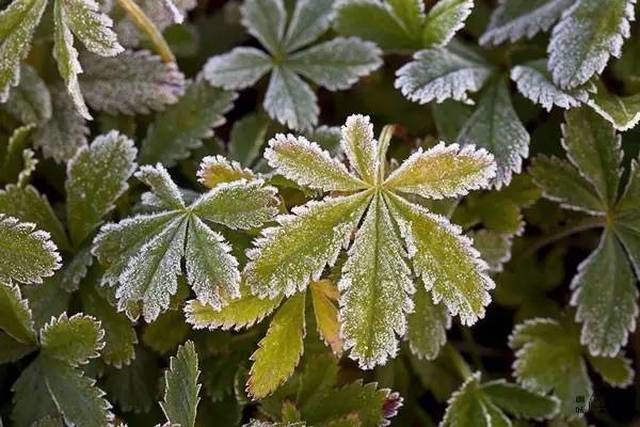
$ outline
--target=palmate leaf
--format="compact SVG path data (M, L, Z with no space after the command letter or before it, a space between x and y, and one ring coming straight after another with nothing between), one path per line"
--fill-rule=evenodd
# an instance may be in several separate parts
M321 36L329 27L333 16L332 9L334 0L302 0L296 2L293 12L284 37L284 47L287 52L292 52L311 43Z
M165 373L165 390L163 402L159 403L161 407L171 425L179 425L183 427L194 427L198 404L200 400L199 394L201 386L198 382L198 378L200 374L198 359L198 355L192 341L187 341L184 345L179 347L175 357L171 357L169 369Z
M477 372L467 378L458 391L454 392L448 402L448 406L440 426L444 427L449 426L511 426L512 423L508 414L516 418L532 418L538 420L551 418L557 413L559 404L558 400L513 384L507 383L501 380L481 383L481 372Z
M283 2L279 0L251 0L243 3L242 10L242 23L251 35L258 39L262 45L266 47L272 53L281 52L282 48L282 42L285 32L285 28L287 21L287 13Z
M34 224L21 222L16 218L0 214L0 272L0 276L24 283L42 283L42 278L52 276L55 270L59 269L61 265L61 259L56 246L50 239L49 233L36 229Z
M601 73L611 56L619 58L624 40L630 36L630 23L635 17L634 12L635 0L616 0L609 3L607 9L602 11L601 4L598 0L581 0L576 2L564 12L561 21L554 28L548 48L549 56L549 68L552 73L554 81L563 88L574 88L586 82L595 74Z
M213 86L219 86L228 90L235 89L244 89L253 85L263 76L272 69L273 65L269 56L260 50L252 47L238 47L225 54L210 58L203 70L203 75Z
M287 66L278 66L273 69L265 97L264 102L264 107L271 117L293 129L309 129L316 124L319 113L319 108L317 104L317 97L308 84Z
M133 141L114 130L107 134L98 136L89 147L81 148L68 163L65 187L67 194L67 218L71 240L75 245L79 245L94 230L100 225L105 215L113 209L115 201L128 189L127 181L138 166L134 161L137 153Z
M19 0L13 2L0 13L0 102L5 102L9 95L10 87L18 85L20 79L20 62L28 55L34 31L39 23L47 4L47 0Z
M136 175L140 180L151 187L152 193L144 194L142 199L153 197L163 212L142 215L125 219L117 224L106 224L94 241L93 252L107 267L102 279L103 283L117 285L118 309L126 311L131 318L137 318L141 310L146 321L154 320L160 312L168 307L170 296L176 293L178 286L177 277L181 272L181 259L186 256L186 278L201 302L210 304L219 309L230 299L238 296L240 279L236 260L230 253L230 249L221 236L210 229L202 220L207 220L233 228L248 229L269 220L276 212L275 188L263 186L263 181L240 181L219 185L194 201L190 206L186 206L178 188L162 166L153 167L144 165Z

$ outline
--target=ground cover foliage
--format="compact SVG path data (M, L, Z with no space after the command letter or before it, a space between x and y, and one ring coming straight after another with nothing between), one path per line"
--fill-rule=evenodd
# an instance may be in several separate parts
M640 259L640 37L636 0L0 0L0 425L15 426L448 426L622 426L638 422L640 411L640 337L636 329Z

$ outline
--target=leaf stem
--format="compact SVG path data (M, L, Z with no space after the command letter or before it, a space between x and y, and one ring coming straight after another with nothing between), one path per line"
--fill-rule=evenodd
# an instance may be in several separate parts
M118 0L119 5L124 9L137 27L147 35L156 51L164 62L175 62L175 57L172 52L162 34L156 26L146 15L138 5L132 0Z

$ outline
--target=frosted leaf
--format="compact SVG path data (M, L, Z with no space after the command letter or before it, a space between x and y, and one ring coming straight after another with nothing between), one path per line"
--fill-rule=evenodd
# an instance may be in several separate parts
M357 361L361 369L371 369L377 365L384 365L388 358L394 358L399 350L396 335L403 336L406 331L406 314L414 309L410 296L415 291L404 248L381 196L377 195L371 203L363 222L357 233L342 272L338 287L341 292L340 307L341 336L344 341L345 350L351 349L349 357Z
M616 130L623 132L634 128L640 121L640 94L623 97L610 93L605 86L598 81L597 88L597 93L591 94L591 98L588 102L588 105L604 118L611 123Z
M200 375L198 356L195 345L192 341L187 341L185 344L180 346L177 351L176 356L170 358L169 369L165 371L164 380L164 395L163 400L160 405L168 421L168 425L177 425L183 427L194 427L196 422L197 411L200 400L200 392L202 385L197 382Z
M239 285L240 281L240 274L238 268L238 262L231 254L231 248L220 234L213 231L197 217L192 217L189 221L189 230L186 243L185 254L187 279L200 302L209 304L215 309L219 309L226 304L226 300L240 297Z
M347 244L365 209L370 197L368 192L345 197L327 198L320 202L312 201L293 209L293 215L280 215L276 219L280 226L263 229L261 236L254 241L254 248L246 252L250 260L245 269L244 278L254 294L264 297L268 296L272 298L282 294L289 295L305 289L311 280L318 280L326 265L333 265L341 249Z
M114 130L106 135L98 136L90 146L80 149L67 165L67 179L65 183L65 188L67 195L67 219L71 240L78 246L92 231L100 225L105 215L115 208L115 202L128 188L127 181L133 173L136 167L134 160L137 153L133 141Z
M461 148L456 144L446 145L442 142L426 151L420 148L401 164L384 182L385 187L401 192L417 194L425 198L438 199L467 195L469 191L486 187L491 179L495 176L496 166L492 155L483 149L476 150L471 144Z
M10 87L18 85L20 79L20 62L28 55L34 32L40 21L47 4L47 0L15 0L0 12L0 102L5 102L9 95Z
M77 314L69 317L65 311L57 318L52 318L50 322L44 325L40 332L40 342L43 355L63 361L71 366L85 365L89 360L99 356L99 351L104 345L104 331L100 328L100 324L94 317Z
M251 35L257 39L272 53L279 53L283 48L283 40L285 32L286 20L286 12L284 4L282 0L245 0L241 8L242 16L242 23Z
M582 323L581 343L589 348L590 353L595 356L615 356L627 342L628 333L635 331L635 319L638 314L637 300L638 294L632 269L622 247L611 231L605 231L597 249L579 265L578 272L571 282L571 287L574 291L570 304L577 307L576 320Z
M285 50L291 52L303 47L313 42L321 36L330 26L333 15L333 6L334 0L300 0L295 3L295 8L292 15L283 41Z
M451 326L451 318L444 304L434 304L432 298L424 288L419 286L414 295L414 311L408 314L407 323L407 333L406 338L412 353L420 359L432 360L436 358L447 339L446 332Z
M589 95L585 89L578 88L567 90L563 90L559 88L554 84L550 74L547 69L547 60L541 59L516 66L511 70L510 77L515 82L520 93L535 103L540 105L548 111L550 111L554 105L566 109L579 106L588 99Z
M232 229L248 229L258 227L269 221L277 214L279 201L276 195L277 191L275 187L265 186L263 180L257 180L249 182L243 180L220 184L197 199L190 207L191 212L204 219L224 225Z
M279 66L274 68L271 77L264 101L264 108L271 117L293 129L309 129L317 123L319 112L316 95L307 84L297 75L287 67Z
M610 56L619 57L624 41L630 34L630 22L635 19L634 10L636 0L612 0L607 3L607 7L603 9L601 0L580 0L563 13L561 21L555 27L548 47L549 59L549 68L552 73L554 81L563 88L571 88L576 87L586 82L595 74L600 74L609 60Z
M352 191L365 188L365 184L357 178L349 173L344 165L333 158L315 142L309 142L306 138L301 136L296 138L292 135L278 134L269 141L269 147L265 150L264 157L275 170L276 172L301 185L326 191Z
M159 163L156 166L144 165L140 167L139 171L135 173L135 177L151 188L151 190L159 199L163 203L167 209L181 209L185 207L185 204L179 189L173 181L165 167Z
M232 92L213 87L199 78L194 82L190 83L182 97L156 116L154 121L148 128L140 150L139 163L147 164L160 162L167 167L172 167L180 160L189 157L192 150L202 146L202 140L213 136L212 128L220 126L226 121L223 115L230 110L237 95Z
M337 38L308 48L289 57L285 63L288 68L300 74L331 91L347 89L355 84L361 77L369 74L380 67L382 63L381 57L382 53L375 44L352 37L353 38Z
M511 252L513 240L513 236L509 234L497 232L490 229L484 228L473 232L469 232L469 237L474 241L474 246L480 253L482 258L487 264L491 272L503 272L503 265L509 261L511 257Z
M417 52L411 61L396 71L396 78L394 86L402 92L409 100L423 104L433 101L440 103L449 98L467 103L471 102L468 97L468 92L474 92L479 90L492 73L491 67L487 64L474 57L467 57L458 52L441 48L434 48Z
M637 160L635 158L631 163L628 181L623 193L616 206L617 217L613 224L616 235L626 249L627 256L633 265L637 276L640 277L640 211L639 207L640 193L640 171Z
M142 50L137 52L126 51L114 58L106 58L89 54L80 57L85 71L80 77L80 86L87 103L94 109L112 114L120 113L129 115L142 114L163 110L167 104L174 104L183 93L185 86L184 76L178 69L175 63L163 63L158 56L153 55L148 51Z
M42 278L52 276L55 270L61 268L61 259L56 246L50 239L49 233L36 229L34 224L21 222L16 218L0 214L0 238L2 243L0 247L0 277L10 278L20 283L42 283Z
M168 307L170 296L176 293L178 284L177 277L181 269L181 262L184 252L185 235L187 228L187 222L184 216L178 216L167 224L161 232L154 236L142 246L136 255L129 258L127 265L119 279L120 285L117 289L118 307L120 311L125 310L130 317L135 318L134 306L140 306L145 321L150 322L156 319L161 312Z
M484 148L493 155L497 164L495 183L497 189L511 181L512 173L520 173L522 166L522 160L528 157L530 137L524 126L520 121L512 105L506 84L503 80L498 79L482 91L477 107L460 132L458 139L462 144L474 144L478 147Z
M508 40L514 42L524 37L531 38L541 31L547 31L560 17L565 10L577 0L533 0L523 1L501 0L499 5L493 12L489 25L479 40L482 45L491 44L495 45L500 44Z
M270 57L260 50L249 47L237 47L231 51L222 55L213 56L208 60L203 69L203 76L210 84L228 89L243 89L252 86L263 76L270 71L273 65Z
M36 129L33 136L33 142L34 146L41 149L44 156L50 158L59 163L66 161L73 157L75 153L78 149L87 145L87 136L90 132L85 120L77 111L69 95L61 87L55 87L51 89L52 109L52 114L51 118Z
M422 36L424 46L443 46L449 43L456 33L463 28L466 20L472 12L474 5L473 0L440 0L429 11L424 22L424 28Z
M444 302L452 316L459 315L462 325L471 325L484 316L486 307L491 299L488 290L495 287L493 280L486 274L487 264L479 258L479 253L473 248L471 240L462 234L460 227L453 225L445 218L431 213L421 206L413 204L395 195L389 195L387 199L408 249L409 258L413 264L416 275L420 277L427 290L431 292L434 303Z
M602 377L605 382L614 387L623 388L627 387L633 383L635 373L630 361L624 354L624 352L620 352L616 357L607 357L593 356L589 355L588 359L592 368Z
M197 173L198 181L206 187L212 189L222 183L229 183L243 179L249 181L251 181L256 178L254 174L250 169L244 168L237 161L231 161L220 155L214 156L207 156L202 159Z
M361 178L370 184L375 183L377 167L377 159L378 143L374 139L373 126L370 122L369 116L357 115L348 116L345 124L341 129L341 137L340 144L353 170L357 172Z
M6 102L0 105L0 109L7 112L24 124L34 123L39 124L45 122L51 118L52 112L51 96L45 83L34 69L27 64L23 64L21 68L21 74L20 83L16 88L12 89Z
M29 305L28 300L22 297L20 289L17 285L3 279L0 282L0 329L17 341L24 344L36 344L37 340L37 335L34 326L33 317Z
M38 160L32 158L32 150L28 148L30 137L35 126L33 123L15 128L10 135L7 142L6 136L3 146L0 150L0 180L7 182L15 181L19 185L23 185L29 178Z
M98 3L94 0L56 0L56 3L60 3L60 8L64 9L63 18L65 23L84 46L91 52L101 56L114 56L124 51L123 47L118 44L116 35L111 29L113 22L107 15L100 12Z

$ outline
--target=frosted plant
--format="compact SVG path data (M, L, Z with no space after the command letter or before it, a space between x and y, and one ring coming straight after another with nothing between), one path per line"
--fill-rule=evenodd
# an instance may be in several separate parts
M230 89L243 89L251 86L267 73L271 74L263 105L268 114L274 119L294 129L309 129L317 123L319 111L316 95L300 75L331 91L347 89L355 84L359 78L370 73L382 65L380 50L373 43L354 38L338 38L312 45L329 28L332 17L332 0L301 0L296 2L292 15L288 18L283 0L245 0L242 7L242 22L248 32L261 42L269 54L258 49L249 47L238 47L228 53L210 58L203 71L203 75L212 85Z
M474 6L473 0L443 0L436 2L426 14L423 0L339 0L336 5L336 18L334 27L340 34L348 36L355 36L374 42L383 49L390 50L416 49L446 45L463 26Z
M562 141L570 162L553 157L538 157L535 161L531 173L547 198L561 203L562 207L583 212L593 216L590 226L604 228L598 247L578 267L578 271L571 283L573 293L570 304L577 307L576 320L582 323L580 341L595 356L615 356L627 342L628 334L635 329L638 310L636 302L638 295L636 283L640 273L640 177L637 161L632 162L627 185L619 196L623 154L621 147L621 138L607 122L589 109L584 107L566 112Z
M412 295L415 291L408 260L435 303L443 302L452 315L459 315L463 324L470 325L483 315L490 298L487 290L493 288L493 281L485 274L486 266L461 230L447 220L404 198L402 192L437 199L462 195L486 185L496 172L493 157L484 150L442 143L427 151L418 150L391 174L386 173L386 152L390 137L389 128L377 142L367 116L349 116L342 130L342 146L354 173L306 138L280 134L270 141L265 157L276 172L304 186L344 194L329 197L294 208L293 214L276 217L279 226L265 229L247 254L250 260L244 271L245 280L253 293L263 298L289 296L306 289L311 281L319 279L326 265L333 265L342 247L347 246L354 231L358 228L339 282L341 331L346 347L364 369L383 363L398 352L396 335L404 336L406 329L405 313L413 311Z
M142 203L156 212L127 218L117 223L103 226L94 241L92 252L106 267L101 283L117 287L118 308L134 319L142 313L146 321L153 321L169 304L169 298L177 292L177 276L182 272L181 263L185 258L186 278L199 300L220 308L230 300L239 296L240 275L237 261L230 253L231 249L222 236L210 228L204 221L216 223L232 229L250 229L270 220L277 211L277 200L274 196L276 191L273 187L265 186L261 180L230 179L220 183L187 206L180 191L163 166L159 164L155 166L142 166L135 176L152 189L142 195Z

